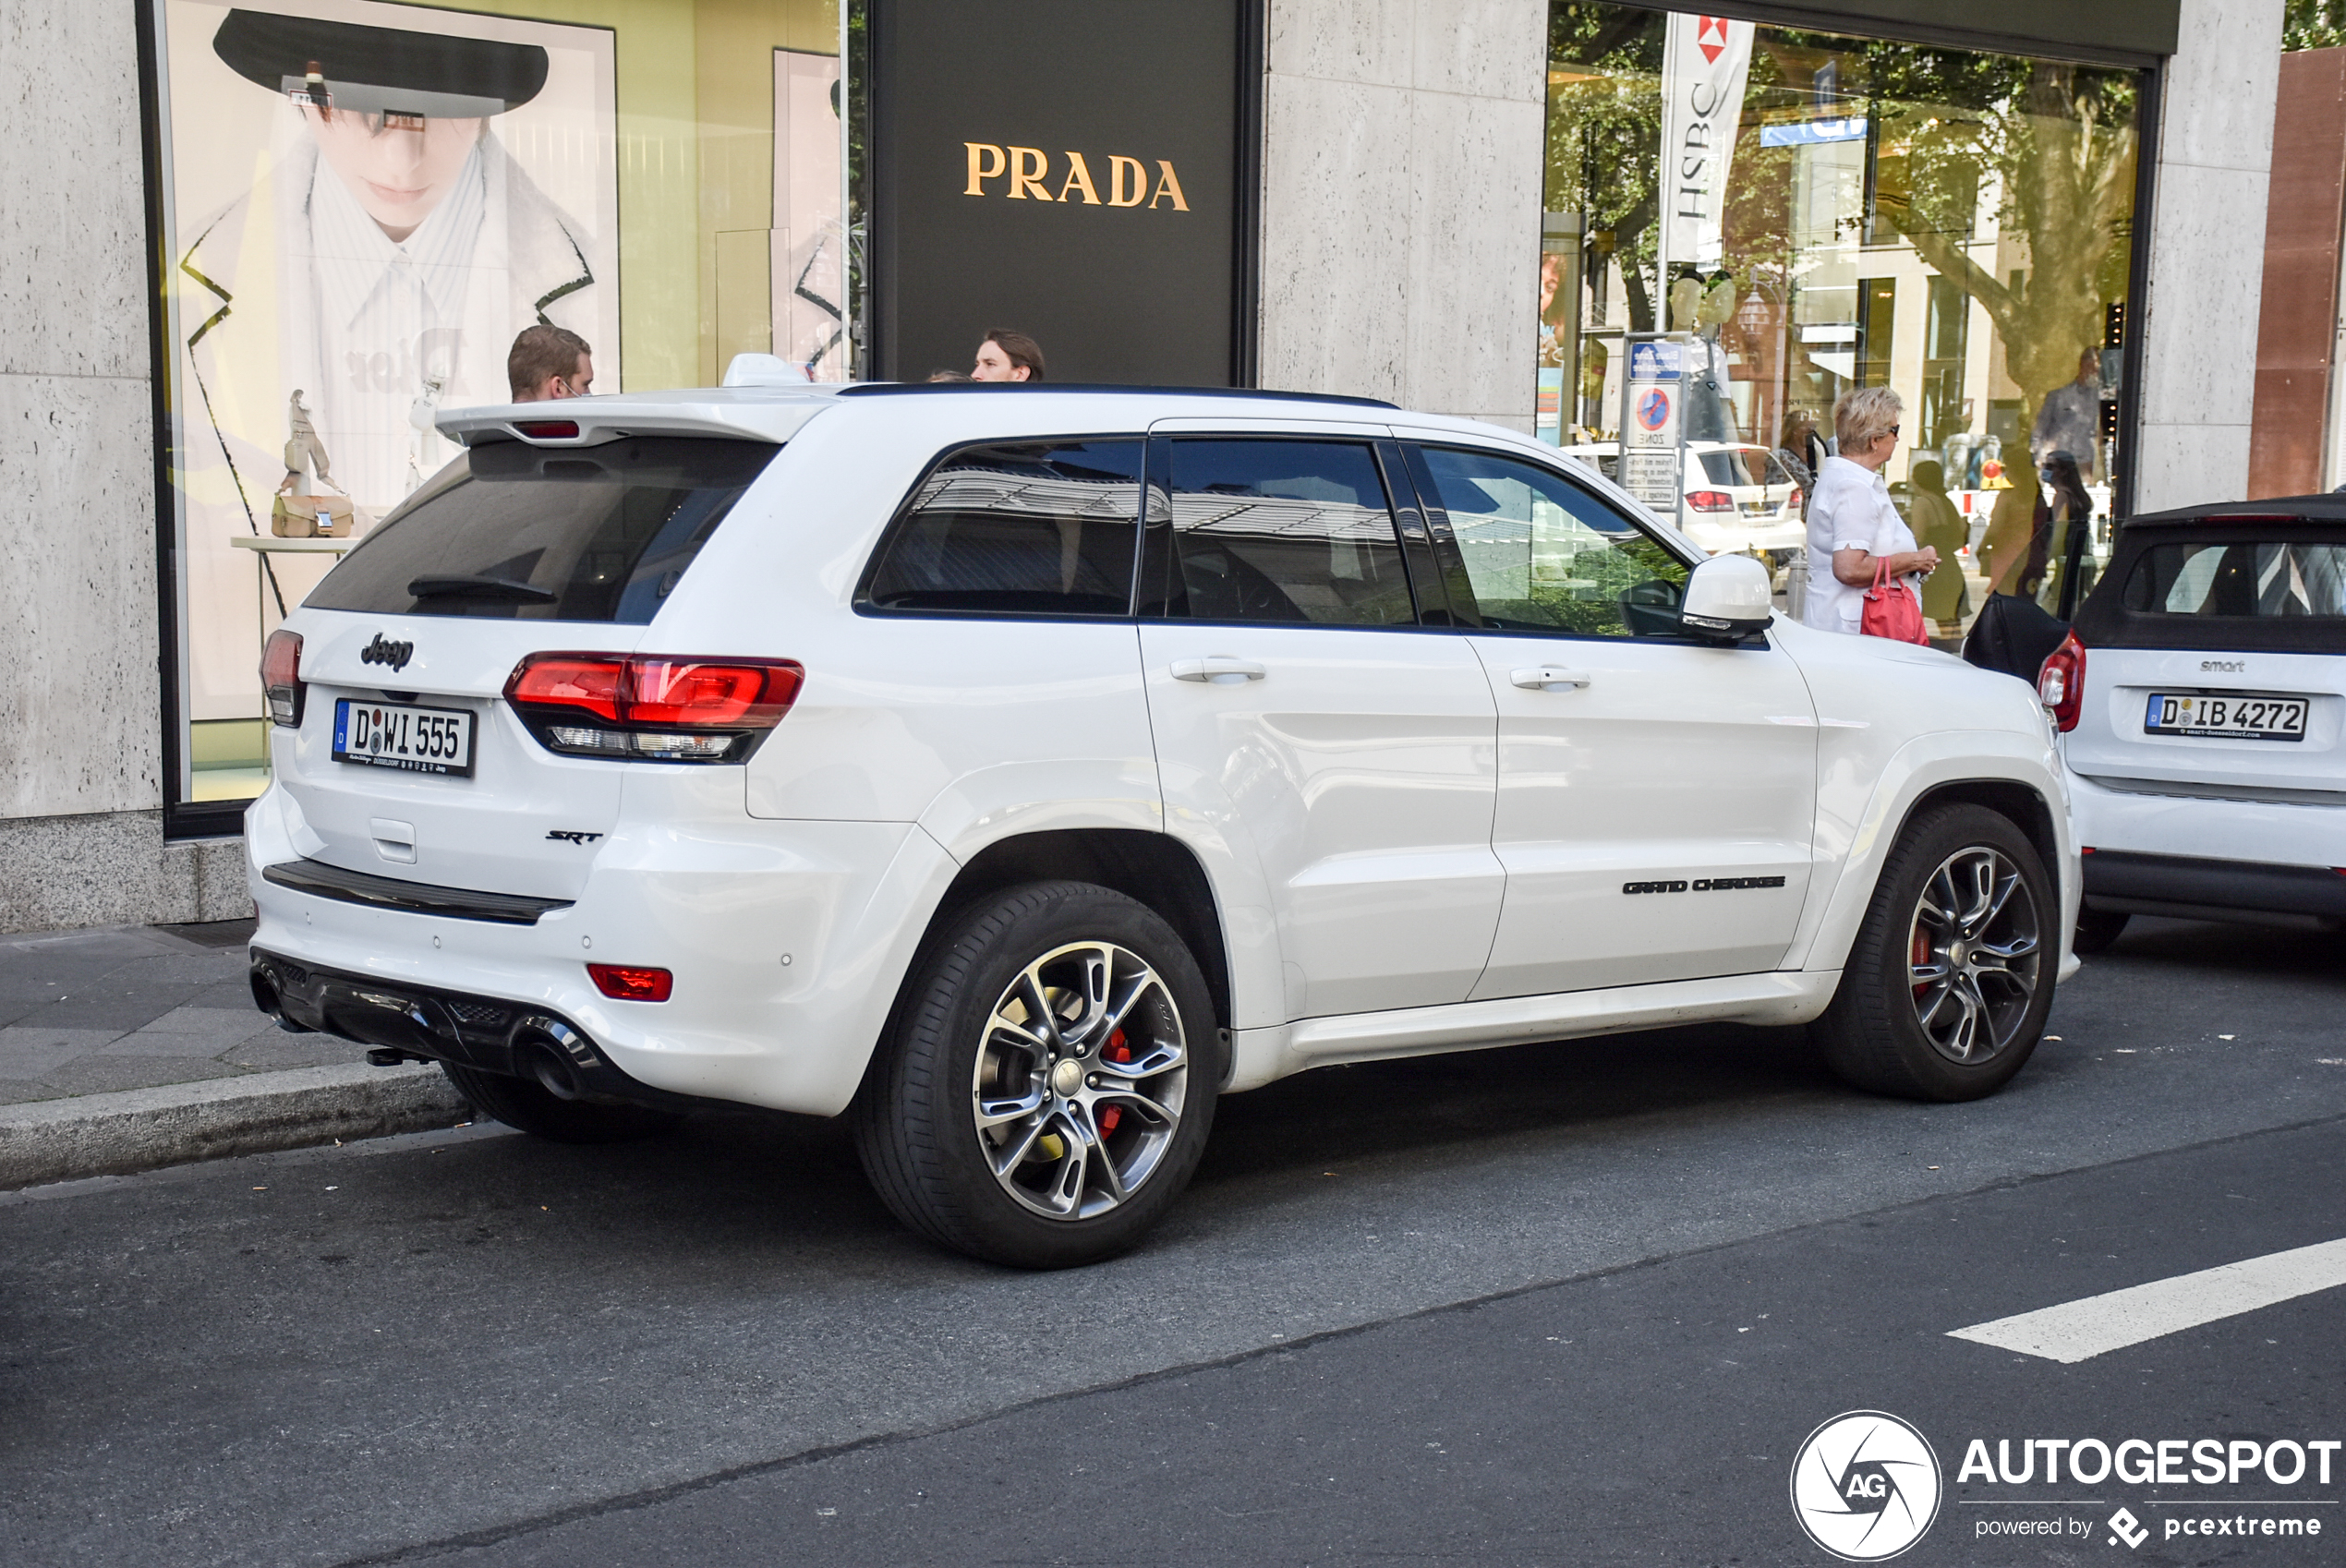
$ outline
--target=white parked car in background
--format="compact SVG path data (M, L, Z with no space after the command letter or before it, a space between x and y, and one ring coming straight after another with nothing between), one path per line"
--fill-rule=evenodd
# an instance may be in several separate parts
M2027 688L1925 648L1815 633L1771 616L1764 570L1740 556L1707 560L1599 478L1507 431L1357 401L1170 392L864 386L627 395L444 414L467 452L367 537L269 642L274 783L248 814L256 1000L287 1023L438 1063L489 1116L557 1140L618 1138L711 1101L852 1117L865 1169L895 1213L937 1242L1016 1265L1082 1263L1132 1245L1189 1179L1220 1096L1318 1066L1713 1019L1816 1026L1830 1061L1859 1085L1940 1101L1988 1094L2017 1072L2039 1038L2075 906L2075 863L2050 730Z
M2076 939L2081 951L2107 947L2136 911L2215 920L2286 920L2346 925L2346 497L2318 496L2200 507L2130 519L2119 533L2108 569L2077 613L2073 634L2043 667L2039 694L2057 716L2084 862L2086 904Z
M1772 565L1781 566L1807 541L1802 492L1777 455L1756 444L1689 441L1683 478L1683 533L1710 554L1742 553L1769 557ZM1614 478L1617 459L1617 443L1602 441L1562 448L1563 452Z

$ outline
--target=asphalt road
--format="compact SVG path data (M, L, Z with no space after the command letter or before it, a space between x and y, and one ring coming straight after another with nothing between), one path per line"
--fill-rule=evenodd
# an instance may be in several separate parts
M566 1150L486 1129L237 1161L0 1198L0 1560L13 1565L435 1562L479 1563L1826 1563L1796 1526L1786 1483L1804 1437L1844 1410L1891 1411L1929 1438L1949 1483L1937 1521L1902 1562L2335 1562L2346 1526L2346 1453L2329 1483L2053 1487L1955 1478L1969 1439L2346 1439L2346 1289L2316 1294L2067 1366L1947 1336L1953 1328L2346 1235L2346 977L2332 938L2148 921L2062 990L2049 1042L2009 1092L1976 1106L1924 1107L1848 1094L1820 1073L1794 1034L1716 1028L1321 1072L1225 1103L1201 1179L1149 1248L1075 1274L1013 1275L934 1252L892 1226L830 1126L744 1117L627 1150ZM2217 1514L2249 1530L2266 1514L2326 1519L2323 1538L2165 1534ZM2151 1533L2118 1545L2102 1521L2122 1505ZM2072 1533L2016 1536L1982 1521L2026 1518Z

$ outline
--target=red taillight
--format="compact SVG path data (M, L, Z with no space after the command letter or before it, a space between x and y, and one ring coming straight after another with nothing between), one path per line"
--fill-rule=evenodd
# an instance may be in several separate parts
M1687 498L1687 507L1696 512L1712 513L1734 511L1735 503L1732 496L1723 491L1706 489L1688 492Z
M509 680L504 694L513 703L565 706L580 709L612 722L619 721L623 690L626 678L626 660L619 656L540 654L525 658Z
M296 727L301 723L306 688L298 674L302 639L300 635L280 628L268 636L259 669L272 720L278 726Z
M668 969L599 963L589 963L586 967L593 982L604 995L616 999L658 1003L669 1000L672 991L672 974Z
M515 422L514 428L524 437L533 440L566 440L578 438L581 429L576 422L566 420L541 421Z
M635 722L648 725L695 726L734 725L768 704L766 697L769 673L766 667L646 658L634 662L634 691L628 716ZM795 694L799 671L793 664L788 692L780 698L783 709ZM768 725L780 717L779 710L764 722Z
M504 694L543 745L571 754L674 762L732 762L743 760L790 709L804 680L804 667L791 660L543 652L524 657L506 683Z
M1803 503L1804 497L1801 488L1796 488L1790 491L1786 505L1789 510L1797 511Z
M2043 663L2038 680L2038 692L2041 703L2050 713L2059 730L2065 732L2074 730L2080 718L2086 664L2086 650L2073 632Z

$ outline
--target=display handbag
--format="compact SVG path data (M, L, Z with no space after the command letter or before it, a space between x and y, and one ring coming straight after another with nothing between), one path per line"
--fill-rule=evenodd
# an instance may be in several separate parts
M1877 558L1873 585L1862 594L1865 601L1859 630L1864 634L1924 645L1928 640L1918 598L1889 574L1887 556Z
M272 512L272 534L278 537L297 538L350 537L358 512L348 497L334 495L296 495L280 491L274 498Z

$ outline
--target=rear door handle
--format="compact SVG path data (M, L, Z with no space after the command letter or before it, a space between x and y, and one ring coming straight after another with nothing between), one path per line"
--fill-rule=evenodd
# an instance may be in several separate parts
M1230 684L1264 679L1267 673L1264 667L1258 663L1227 656L1207 656L1203 657L1177 660L1169 667L1174 679L1191 681Z
M1518 688L1535 690L1554 691L1588 687L1593 679L1588 671L1548 666L1516 669L1511 675L1512 683Z

